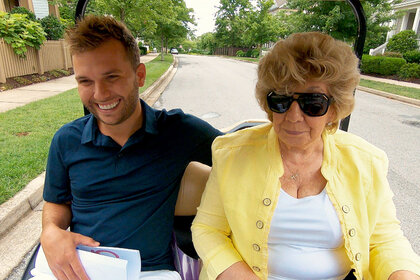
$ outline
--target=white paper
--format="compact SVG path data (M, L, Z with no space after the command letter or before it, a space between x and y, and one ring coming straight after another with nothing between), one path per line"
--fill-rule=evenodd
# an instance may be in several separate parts
M134 250L110 247L94 247L80 246L76 248L81 262L84 267L86 272L91 280L113 280L117 279L128 280L138 280L141 269L140 254L138 250ZM30 280L51 280L56 279L50 269L46 260L45 255L41 246L38 253L35 264L35 268L30 272L34 277Z

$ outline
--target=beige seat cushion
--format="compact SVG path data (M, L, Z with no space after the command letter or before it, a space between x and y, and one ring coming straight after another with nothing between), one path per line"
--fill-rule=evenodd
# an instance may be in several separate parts
M201 201L201 197L211 170L211 167L201 163L197 162L191 162L187 167L182 178L181 183L180 189L177 200L175 210L175 216L187 216L196 215L197 211L197 207L199 206Z

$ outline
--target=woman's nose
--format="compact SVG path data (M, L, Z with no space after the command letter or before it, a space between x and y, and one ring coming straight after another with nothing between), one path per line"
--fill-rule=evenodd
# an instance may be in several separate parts
M298 102L295 99L286 113L286 119L291 122L297 122L302 120L303 118L303 113L299 106Z

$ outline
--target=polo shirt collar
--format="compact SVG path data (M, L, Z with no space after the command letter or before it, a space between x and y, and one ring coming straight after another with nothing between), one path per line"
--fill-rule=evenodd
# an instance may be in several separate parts
M142 107L142 111L144 119L143 126L137 131L134 134L142 133L143 132L151 134L159 134L158 127L158 121L157 117L156 110L152 108L148 105L140 98L140 104ZM99 129L96 118L91 114L85 117L88 119L82 133L81 142L83 144L90 142L96 142L100 141L99 145L106 145L101 138L99 141L99 137L100 138L108 137L102 134Z

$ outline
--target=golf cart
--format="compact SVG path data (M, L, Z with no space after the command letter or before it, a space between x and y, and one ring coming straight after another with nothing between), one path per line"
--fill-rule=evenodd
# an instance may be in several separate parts
M198 163L191 163L187 168L181 181L181 186L176 208L175 213L173 236L173 251L175 266L184 280L197 280L201 266L198 256L192 244L190 228L196 209L200 202L200 198L209 174L210 168ZM359 0L345 0L351 7L358 23L357 36L354 45L355 52L358 58L361 59L366 33L366 22L362 6ZM79 0L76 10L76 19L83 18L89 0ZM38 248L31 258L22 279L31 279L30 271L33 267L34 269ZM249 121L239 124L227 132L230 132L257 125L262 123ZM350 115L340 122L340 129L347 131L349 125ZM85 114L90 113L85 110Z

